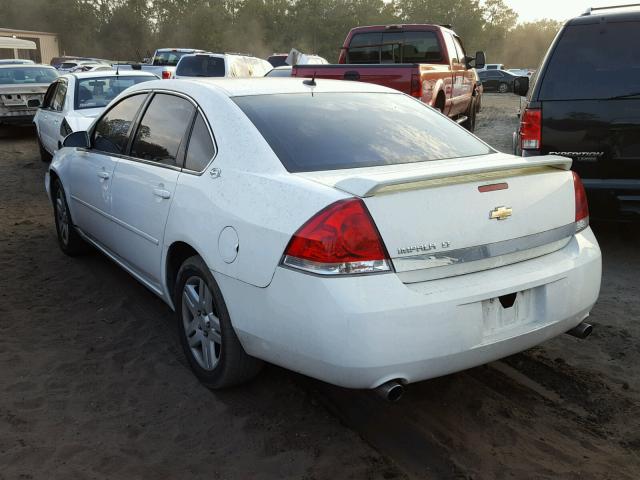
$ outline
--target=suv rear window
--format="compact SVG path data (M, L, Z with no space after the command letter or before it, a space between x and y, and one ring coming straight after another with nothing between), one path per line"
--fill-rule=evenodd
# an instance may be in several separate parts
M374 32L355 34L351 40L348 50L347 62L357 64L398 63L421 63L438 62L442 60L442 52L438 38L434 31L392 31L388 32Z
M640 22L618 22L601 24L572 25L565 28L553 52L543 77L538 100L557 100L602 99L640 92L640 50L632 46L640 44Z
M179 76L202 77L224 77L225 73L225 63L224 58L204 55L197 55L193 56L186 56L181 59L176 70L176 75Z
M289 172L317 171L410 163L488 154L494 151L461 127L419 101L401 94L385 93L349 93L282 94L238 97L233 99L258 129Z
M157 66L176 66L181 57L187 54L189 52L171 51L156 52L152 65Z

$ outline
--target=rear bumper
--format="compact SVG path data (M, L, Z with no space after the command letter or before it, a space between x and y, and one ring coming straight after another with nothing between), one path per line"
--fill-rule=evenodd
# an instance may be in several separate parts
M640 179L582 179L582 180L587 193L591 218L595 220L640 222Z
M215 273L230 312L233 324L246 351L250 354L270 362L334 384L354 388L373 388L391 379L414 382L447 374L482 364L529 348L570 329L586 317L598 297L601 277L601 254L593 233L589 228L574 237L562 250L531 260L482 272L412 284L403 284L395 274L326 279L278 267L270 286L258 288ZM503 309L496 297L520 291L514 307Z
M31 124L36 113L38 109L29 109L25 108L25 109L8 110L4 109L0 109L0 124L7 125L26 125Z

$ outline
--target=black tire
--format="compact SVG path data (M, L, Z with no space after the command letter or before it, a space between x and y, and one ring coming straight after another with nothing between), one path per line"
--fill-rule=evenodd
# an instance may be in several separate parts
M68 207L66 195L59 179L55 179L51 193L53 198L54 216L59 246L64 253L69 256L76 256L86 252L88 246L75 229L71 215Z
M41 161L47 163L51 162L52 158L52 156L44 147L40 139L39 134L37 137L39 150Z
M263 365L262 361L248 355L244 350L233 328L228 311L221 292L209 269L200 256L193 256L184 261L178 272L174 292L174 301L178 332L183 350L191 368L200 381L209 388L214 389L226 388L246 382L258 374ZM191 301L186 297L197 293L197 301L193 296ZM210 294L210 307L206 305ZM197 316L194 311L194 305L198 312ZM206 356L212 361L207 363Z
M440 94L437 97L434 107L437 110L441 113L443 113L445 105L445 99L444 95Z
M507 93L509 90L509 86L507 83L501 82L498 86L497 91L500 93Z
M474 133L476 121L476 97L472 96L468 111L467 112L467 119L460 124L469 131Z

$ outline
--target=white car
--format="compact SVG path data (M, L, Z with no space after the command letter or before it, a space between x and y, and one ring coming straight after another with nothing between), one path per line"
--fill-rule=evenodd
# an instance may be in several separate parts
M109 102L127 88L138 83L158 79L155 75L145 72L128 70L116 73L116 71L100 71L69 74L60 77L49 86L41 106L36 113L33 122L36 127L41 159L45 161L50 161L53 154L62 146L62 142L66 136L75 131L85 131Z
M257 77L262 77L268 72L272 70L271 64L267 61L253 56L237 54L217 53L199 53L195 54L186 54L181 57L176 67L174 78L179 79L199 77L230 77L234 78Z
M96 247L175 309L181 341L192 369L205 384L215 389L239 383L253 377L264 360L337 385L356 388L377 388L396 399L405 384L451 373L519 352L569 330L587 333L586 319L599 294L602 254L589 226L586 199L580 179L569 170L571 159L555 156L524 158L498 152L438 112L397 91L367 83L306 79L263 78L154 81L135 85L114 100L87 133L76 132L65 139L65 147L56 154L44 182L53 204L60 248L70 256L82 252L85 242Z

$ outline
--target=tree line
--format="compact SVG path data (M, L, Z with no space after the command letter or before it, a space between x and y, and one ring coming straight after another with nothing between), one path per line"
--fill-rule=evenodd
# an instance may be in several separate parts
M501 0L152 0L0 0L1 27L54 32L58 34L61 52L70 55L79 55L121 60L140 60L160 47L190 47L221 52L244 52L264 57L273 52L287 52L293 47L307 53L317 53L332 62L337 61L339 50L349 29L355 26L379 24L418 23L450 24L461 37L469 54L477 50L486 50L488 63L505 63L509 67L537 67L547 48L560 26L559 22L548 20L521 24L517 23L517 14Z

